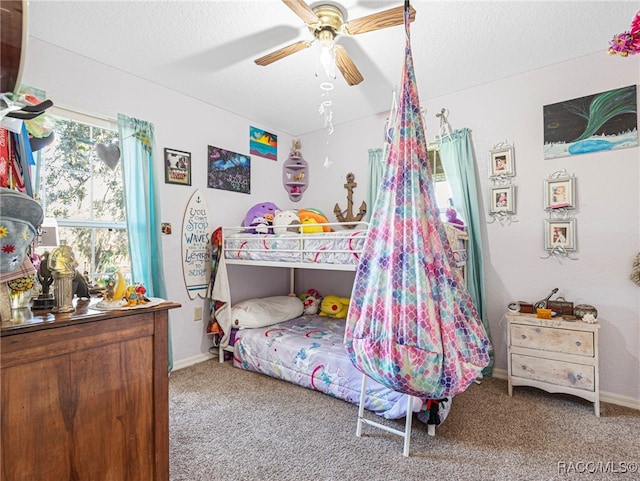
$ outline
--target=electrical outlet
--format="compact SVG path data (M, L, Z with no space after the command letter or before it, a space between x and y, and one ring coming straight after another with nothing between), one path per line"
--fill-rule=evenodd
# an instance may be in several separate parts
M203 308L201 307L195 307L194 310L194 315L193 319L194 321L198 321L202 320L203 310Z

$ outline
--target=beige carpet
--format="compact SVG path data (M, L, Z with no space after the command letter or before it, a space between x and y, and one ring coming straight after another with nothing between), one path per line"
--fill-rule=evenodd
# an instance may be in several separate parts
M426 427L414 416L410 458L402 457L402 438L365 424L363 438L355 437L357 407L340 400L278 380L232 367L229 362L222 364L212 360L174 372L170 378L170 469L172 481L225 480L313 481L442 480L639 480L637 467L640 462L640 411L602 403L602 416L596 419L591 403L572 396L553 394L526 387L514 387L514 397L508 397L506 381L490 378L454 398L449 416L433 437L427 436ZM387 424L401 430L405 423L402 418ZM372 420L384 421L371 413Z

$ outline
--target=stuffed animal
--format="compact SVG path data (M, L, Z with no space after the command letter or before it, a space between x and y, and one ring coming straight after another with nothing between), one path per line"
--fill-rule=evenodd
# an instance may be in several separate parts
M309 315L317 314L319 310L321 302L321 298L317 298L310 295L303 302L303 313Z
M293 233L298 233L299 229L300 221L297 212L292 210L284 210L286 211L281 211L276 214L273 220L273 232L276 234L284 234L288 232Z
M322 297L319 292L315 289L311 289L304 293L299 296L303 303L303 312L308 315L317 314L319 310Z
M320 305L320 316L343 319L347 317L350 300L349 298L344 298L333 295L329 295L324 297Z
M268 202L264 202L255 205L248 210L244 219L243 226L247 227L251 227L247 232L254 233L273 233L272 226L271 228L275 216L280 210L274 203Z
M325 224L329 222L327 217L323 212L317 209L311 208L307 208L305 209L300 209L298 212L299 219L302 224ZM334 229L326 225L321 226L323 232L330 232L334 231ZM309 232L309 231L303 228L303 232ZM313 232L317 232L314 229Z
M302 225L301 229L303 233L307 234L312 233L319 233L323 232L323 226L319 225L315 219L311 218L307 218L302 221Z
M464 222L460 219L457 217L457 213L455 209L451 207L450 207L446 209L446 214L447 222L452 223L450 224L455 224L456 227L463 230L464 228Z

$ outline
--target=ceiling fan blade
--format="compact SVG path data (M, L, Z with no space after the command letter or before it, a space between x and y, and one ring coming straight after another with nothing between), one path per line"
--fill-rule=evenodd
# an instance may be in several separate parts
M299 17L308 25L312 25L320 23L320 20L307 3L302 0L283 0L284 3Z
M365 33L371 31L390 27L400 25L404 23L404 6L397 7L349 21L342 26L342 31L350 35L355 35ZM411 23L415 20L416 10L410 5L410 19Z
M310 46L312 42L308 41L300 41L289 45L268 54L253 61L258 65L263 66L269 65L274 62L306 48Z
M337 43L334 47L336 58L336 65L347 82L351 86L356 85L364 80L361 74L351 59L344 47L338 44Z

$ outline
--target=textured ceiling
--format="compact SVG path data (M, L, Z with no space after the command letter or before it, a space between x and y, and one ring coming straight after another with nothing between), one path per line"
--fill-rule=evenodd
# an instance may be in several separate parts
M29 35L250 119L263 128L272 128L295 136L324 128L324 121L318 112L321 98L320 79L315 76L317 65L315 48L309 48L265 67L255 65L253 59L298 40L311 40L311 34L300 19L280 0L249 1L100 1L94 0L72 1L29 0ZM411 1L418 14L411 26L411 42L417 79L422 101L560 62L597 52L605 52L612 36L627 29L640 5L639 1L447 1ZM387 111L391 105L393 87L399 83L404 55L404 28L399 26L350 37L341 35L338 40L348 52L366 80L356 86L348 86L341 76L335 79L331 96L336 124ZM402 1L341 0L341 4L350 20L401 5Z

